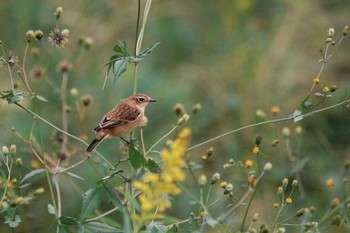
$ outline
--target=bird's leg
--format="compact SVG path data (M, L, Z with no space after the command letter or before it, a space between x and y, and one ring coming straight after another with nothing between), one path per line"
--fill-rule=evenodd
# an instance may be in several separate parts
M122 137L119 137L128 145L131 143Z

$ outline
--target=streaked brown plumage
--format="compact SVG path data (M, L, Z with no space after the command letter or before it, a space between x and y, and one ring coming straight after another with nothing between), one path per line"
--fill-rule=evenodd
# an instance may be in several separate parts
M115 107L104 116L98 125L94 130L98 135L90 144L87 148L86 152L91 152L102 140L110 136L121 137L127 134L133 130L141 123L144 116L144 112L147 105L151 102L155 102L157 101L144 94L135 94L125 99L122 99Z

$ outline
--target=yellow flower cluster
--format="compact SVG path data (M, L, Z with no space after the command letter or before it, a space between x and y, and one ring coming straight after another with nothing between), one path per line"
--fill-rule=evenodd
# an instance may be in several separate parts
M141 193L138 198L140 202L141 212L140 217L144 220L149 220L155 217L160 218L165 210L171 206L171 203L169 199L169 195L175 196L181 194L181 189L174 183L177 181L182 181L185 179L185 175L182 169L185 163L183 156L186 150L186 145L191 133L190 128L185 128L178 134L177 138L169 143L169 149L163 149L160 154L163 161L164 166L160 174L149 173L144 177L143 181L136 181L134 184L137 189L141 191Z

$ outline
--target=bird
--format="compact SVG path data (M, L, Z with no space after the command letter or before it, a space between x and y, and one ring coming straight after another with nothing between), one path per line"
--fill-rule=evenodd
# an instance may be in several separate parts
M157 100L152 98L145 94L134 94L125 99L121 99L119 103L115 107L102 117L102 118L98 125L93 130L97 135L95 139L90 143L86 150L88 153L92 152L99 143L106 138L110 136L119 137L126 142L130 143L122 137L135 129L139 125L143 122L145 109L148 104L153 102L157 102Z

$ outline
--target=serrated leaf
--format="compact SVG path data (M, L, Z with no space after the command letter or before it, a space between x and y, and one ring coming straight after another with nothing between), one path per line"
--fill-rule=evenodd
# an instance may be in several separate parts
M81 212L80 215L80 219L84 219L85 217L91 213L96 210L96 208L100 205L101 201L101 199L99 193L99 188L93 188L95 189L90 189L83 195L83 199Z
M120 75L126 71L127 67L127 63L126 59L122 59L124 60L118 60L114 63L113 68L114 79L113 80L113 84L115 84L118 79L119 79Z
M78 219L72 217L66 216L62 216L57 219L59 220L61 224L65 225L70 226L78 225L79 222Z
M21 185L28 179L38 174L45 172L45 169L38 169L34 170L25 175L21 180L19 184Z
M145 57L152 52L155 48L156 47L161 43L159 42L156 43L152 46L147 48L141 52L139 53L137 57L139 58L143 58Z
M146 162L146 160L142 154L135 148L133 143L130 143L129 146L129 158L132 165L135 170L136 170L142 166L144 166Z
M48 213L54 215L56 215L56 212L53 206L54 205L48 204Z
M95 232L112 233L120 233L125 232L120 229L110 226L106 224L94 221L90 222L86 222L82 224L82 227L84 227L84 230L88 230L88 232Z
M100 189L100 193L102 200L103 200L109 204L111 204L117 206L122 206L122 204L119 198L115 192L115 190L104 184L102 184Z
M149 158L146 163L145 166L151 173L155 173L159 174L161 173L161 169L159 165L153 160L150 158Z

